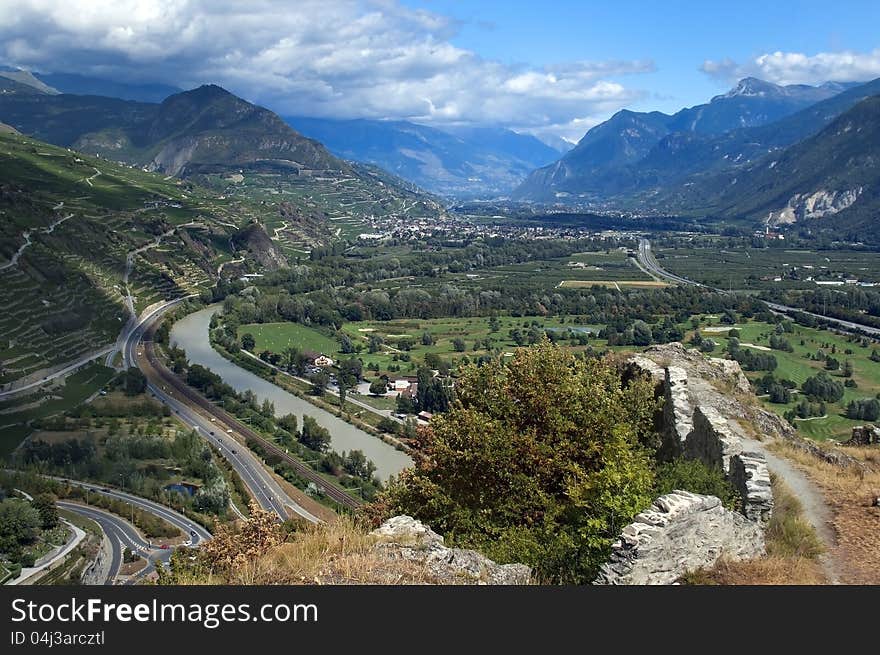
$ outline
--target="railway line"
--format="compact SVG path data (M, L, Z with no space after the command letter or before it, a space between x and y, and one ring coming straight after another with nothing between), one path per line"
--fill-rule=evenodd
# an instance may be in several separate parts
M143 357L139 358L138 363L147 378L160 386L172 388L183 401L209 415L215 420L218 428L224 431L231 431L242 436L246 440L251 439L257 442L269 453L279 458L292 468L298 476L314 484L327 496L340 505L349 509L356 509L363 504L362 500L354 497L342 488L328 481L315 471L278 446L216 406L203 396L188 386L166 367L156 356L153 338L155 331L155 323L147 328L142 338L143 348Z

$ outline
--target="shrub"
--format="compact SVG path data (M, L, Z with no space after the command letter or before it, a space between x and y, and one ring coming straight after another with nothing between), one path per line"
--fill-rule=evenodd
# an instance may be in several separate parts
M523 562L533 567L543 580L565 583L591 582L621 529L653 499L653 472L650 449L655 446L653 384L640 377L624 387L618 369L607 359L581 360L544 340L538 346L517 351L509 364L496 360L466 368L459 379L457 399L446 413L435 416L423 437L425 456L393 483L373 510L379 517L405 513L425 521L454 544L479 549L498 562ZM479 484L474 483L474 471L479 471Z
M734 509L739 495L720 469L708 466L699 460L678 458L670 462L660 464L656 471L655 488L654 495L658 496L670 493L675 490L683 490L699 494L717 496L727 508Z

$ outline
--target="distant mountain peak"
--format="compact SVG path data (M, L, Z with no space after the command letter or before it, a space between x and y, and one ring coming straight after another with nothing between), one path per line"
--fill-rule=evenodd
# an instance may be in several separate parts
M726 94L720 97L757 97L778 93L784 88L775 84L753 77L747 77L740 80L737 85Z

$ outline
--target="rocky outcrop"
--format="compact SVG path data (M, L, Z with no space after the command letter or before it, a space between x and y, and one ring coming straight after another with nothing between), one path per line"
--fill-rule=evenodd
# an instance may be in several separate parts
M392 560L401 559L426 567L440 583L459 584L522 585L530 583L531 569L523 564L498 564L473 550L451 548L444 546L444 538L411 516L401 515L389 519L370 534L377 539L374 549L383 556Z
M256 222L252 222L232 235L232 242L237 250L247 250L260 265L269 270L275 270L287 266L287 260L266 232L263 226Z
M107 534L102 532L102 540L96 554L95 558L89 566L84 569L81 579L82 584L87 585L101 585L105 584L111 579L112 549L112 545Z
M728 476L730 481L738 491L742 501L742 512L748 519L762 524L769 521L773 508L773 496L770 476L765 457L762 453L752 452L742 452L730 458Z
M865 426L856 426L852 428L852 432L850 440L845 445L861 446L874 445L880 444L880 428L870 425Z
M864 189L860 186L852 189L840 190L818 190L812 193L798 193L789 198L786 206L777 212L770 212L767 219L769 225L789 224L808 219L820 218L835 214L849 207L858 200Z
M764 455L753 450L744 454L742 427L736 423L740 418L749 421L761 435L790 436L791 428L780 419L744 399L751 392L749 383L736 361L706 357L697 350L685 348L680 342L654 347L628 361L631 369L651 376L659 386L657 396L665 398L660 429L663 439L663 446L660 455L665 458L681 456L701 461L708 466L721 470L740 493L742 513L751 520L761 523L768 521L772 511L773 501L769 472Z
M740 514L725 509L718 498L681 491L676 491L656 499L651 508L637 515L634 521L624 529L619 540L613 545L611 557L602 567L594 584L637 585L653 585L672 584L688 571L713 565L722 555L735 561L761 556L765 551L763 531L759 525Z
M696 408L693 415L692 430L687 436L684 451L685 458L700 460L708 466L718 468L726 472L730 469L730 458L742 451L742 444L738 437L734 435L727 420L715 408L708 406Z
M693 410L689 397L687 371L680 367L669 365L666 369L665 408L664 413L667 423L667 439L672 439L668 443L671 452L679 455L684 449L687 437L693 428Z

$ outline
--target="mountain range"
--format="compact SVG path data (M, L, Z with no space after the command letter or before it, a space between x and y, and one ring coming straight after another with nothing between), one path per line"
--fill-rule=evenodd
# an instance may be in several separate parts
M346 163L333 156L319 143L296 132L271 111L247 102L215 85L206 85L193 90L172 95L159 104L138 102L107 97L64 94L16 93L0 94L0 119L25 134L44 141L177 176L234 168L275 164L298 170L334 170L348 173L352 170Z
M880 106L880 96L870 96L835 118L817 133L783 150L772 153L748 165L696 179L689 184L667 191L663 200L667 205L680 208L683 213L696 213L733 219L749 219L775 226L821 219L823 226L853 230L868 228L880 211ZM870 232L863 232L860 240L875 240Z
M336 120L306 117L285 117L288 123L302 133L318 140L336 155L345 159L374 164L437 194L458 198L489 197L508 194L536 168L545 165L559 157L560 152L532 136L501 128L454 128L440 129L405 121L355 120Z
M773 130L759 131L762 126L773 124L817 104L856 89L853 85L829 83L816 87L803 85L781 86L747 77L728 93L714 97L709 103L684 109L672 115L656 112L644 113L622 110L606 121L589 130L574 148L557 162L533 172L514 194L516 199L536 201L554 201L561 198L572 197L604 199L646 191L673 184L690 174L720 168L765 154L770 148L788 145L822 126L796 120L789 136L780 138ZM866 95L856 93L850 104L839 107L835 115Z

